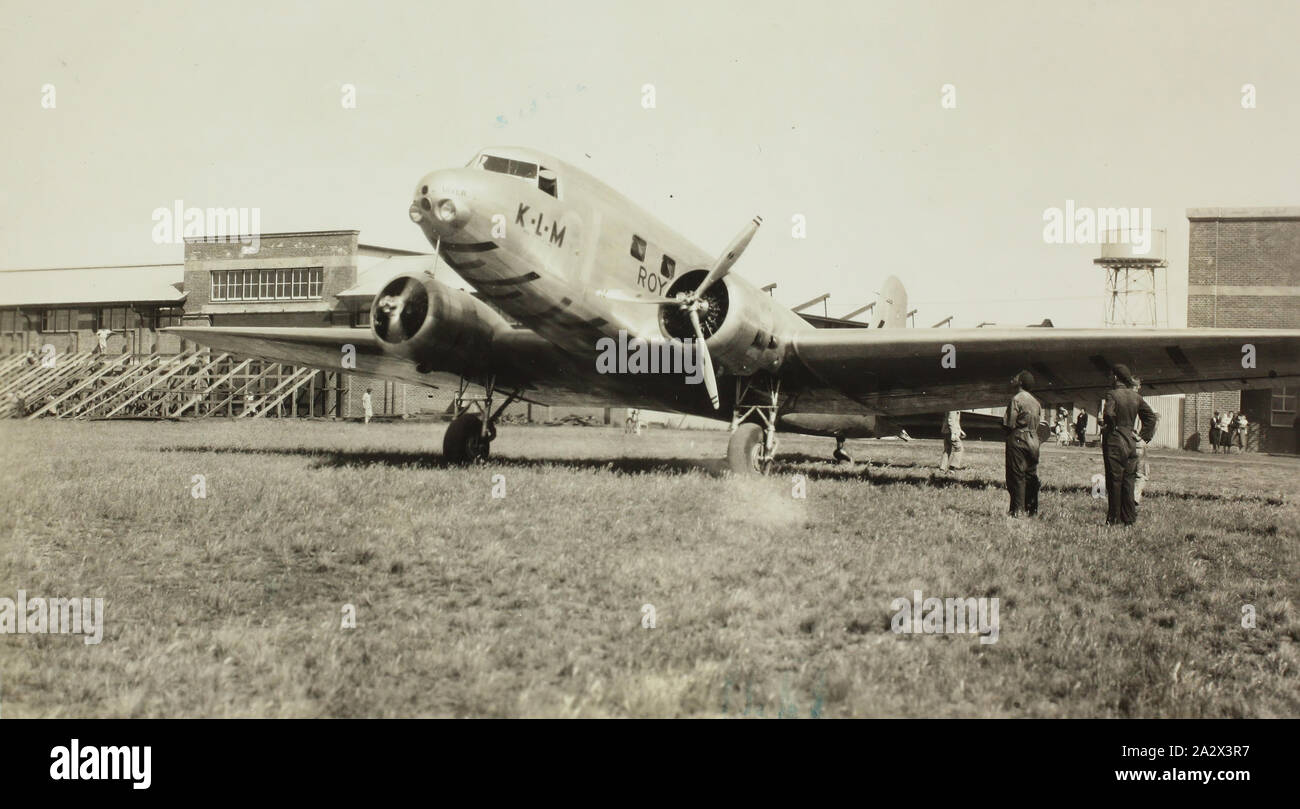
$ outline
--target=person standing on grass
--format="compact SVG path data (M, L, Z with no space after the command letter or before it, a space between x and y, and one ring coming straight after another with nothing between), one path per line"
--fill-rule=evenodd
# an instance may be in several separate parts
M362 396L362 403L364 419L364 424L369 424L373 415L372 394L372 388L368 386Z
M1139 439L1136 446L1137 461L1136 476L1134 488L1134 504L1141 504L1143 493L1150 479L1150 466L1147 456L1147 443Z
M1037 472L1040 444L1038 429L1042 409L1040 403L1030 392L1034 384L1034 377L1029 371L1023 370L1009 381L1016 392L1007 408L1003 423L1006 434L1005 467L1006 483L1010 499L1009 516L1014 518L1037 515L1040 483Z
M1210 434L1210 441L1212 449L1212 454L1217 454L1220 443L1218 426L1220 417L1219 411L1215 411L1212 417L1209 430Z
M1224 411L1218 414L1218 430L1219 446L1223 454L1228 454L1230 449L1230 432L1233 419L1230 412Z
M1138 393L1136 380L1125 365L1120 364L1113 367L1111 377L1114 388L1106 393L1101 420L1102 442L1108 505L1106 525L1134 525L1137 518L1137 503L1135 497L1139 459L1137 448L1138 441L1148 442L1154 437L1158 416ZM1138 419L1141 423L1141 433L1135 432L1134 425Z
M1075 428L1080 448L1086 446L1086 435L1088 419L1088 415L1085 410L1081 410L1076 421Z
M948 473L950 469L955 470L965 469L961 464L963 450L962 439L966 436L960 425L960 411L949 411L945 416L941 431L944 443L939 469L944 473Z
M1059 446L1065 447L1069 445L1071 434L1073 430L1067 409L1061 408L1058 413L1056 428Z
M1243 454L1246 448L1248 433L1248 421L1244 411L1239 411L1234 421L1234 426L1233 441Z
M1150 465L1147 455L1147 442L1139 438L1136 445L1136 453L1138 458L1134 491L1134 503L1141 504L1144 490L1149 482L1151 474ZM1141 379L1134 376L1134 388L1140 395L1141 385Z

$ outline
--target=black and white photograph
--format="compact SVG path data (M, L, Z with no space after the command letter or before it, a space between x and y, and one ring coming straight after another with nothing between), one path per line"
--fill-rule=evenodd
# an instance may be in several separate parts
M113 739L99 719L1024 719L1065 740L1090 720L1252 720L1300 718L1300 5L1290 2L677 2L192 2L111 4L77 1L2 4L0 223L0 719L34 719L64 742L36 751L46 786L114 778L146 791L168 768ZM1132 733L1087 780L1251 781L1251 750L1230 740L1245 722ZM317 723L265 723L310 745Z

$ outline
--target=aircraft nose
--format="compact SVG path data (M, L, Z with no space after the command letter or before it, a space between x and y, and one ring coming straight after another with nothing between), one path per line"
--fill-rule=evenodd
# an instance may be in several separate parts
M434 172L421 180L416 189L414 199L409 209L409 215L412 221L439 236L446 236L463 228L471 219L471 210L466 190L457 186L453 178L442 172Z

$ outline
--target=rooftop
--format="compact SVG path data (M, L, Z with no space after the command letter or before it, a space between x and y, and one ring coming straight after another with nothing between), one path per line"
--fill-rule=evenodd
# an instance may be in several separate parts
M1300 221L1300 207L1295 206L1287 207L1236 207L1190 208L1185 211L1189 221L1243 220L1266 221Z
M69 306L81 304L119 304L138 303L179 304L186 298L181 289L184 273L184 264L136 265L0 270L0 307Z

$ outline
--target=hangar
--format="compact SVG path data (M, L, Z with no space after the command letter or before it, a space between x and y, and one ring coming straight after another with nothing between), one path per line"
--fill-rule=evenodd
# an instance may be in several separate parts
M1189 230L1187 326L1191 327L1300 329L1300 207L1254 208L1197 208L1188 210ZM1187 449L1209 451L1209 425L1215 411L1243 411L1250 423L1246 449L1250 451L1297 453L1300 426L1297 422L1297 386L1267 390L1187 394L1183 406L1183 446Z

